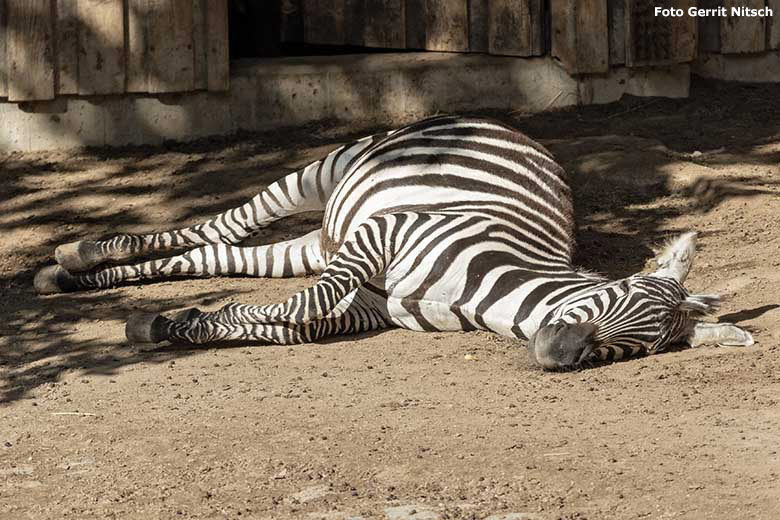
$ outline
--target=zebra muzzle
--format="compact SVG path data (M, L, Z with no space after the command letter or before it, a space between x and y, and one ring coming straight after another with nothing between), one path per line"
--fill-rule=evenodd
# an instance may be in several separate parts
M540 328L530 339L528 345L528 353L531 360L546 370L563 370L573 368L579 365L592 354L594 346L594 336L597 329L596 325L589 323L570 324L563 322L556 322Z

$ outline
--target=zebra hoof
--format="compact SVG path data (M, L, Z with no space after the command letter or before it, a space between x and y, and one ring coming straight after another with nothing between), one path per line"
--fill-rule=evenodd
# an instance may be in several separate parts
M167 340L169 336L169 332L168 327L170 320L158 314L150 313L133 313L126 323L125 332L127 340L132 343L158 343Z
M37 293L43 295L75 291L79 288L76 278L59 265L53 265L42 268L34 277L34 287Z
M205 313L196 308L189 308L173 313L170 317L171 320L180 322L193 320L199 317Z
M91 241L79 241L61 245L56 248L54 254L56 262L69 272L80 272L87 271L99 264L102 263L103 259L95 242Z

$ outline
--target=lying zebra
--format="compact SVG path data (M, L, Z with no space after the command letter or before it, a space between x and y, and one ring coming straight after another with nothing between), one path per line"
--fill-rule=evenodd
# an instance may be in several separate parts
M719 296L689 294L683 286L695 253L695 233L681 235L658 259L659 269L650 275L637 275L614 281L576 270L571 264L574 226L570 191L564 172L547 150L513 128L489 119L438 117L351 143L271 185L245 204L190 228L145 235L120 235L104 241L81 241L60 246L54 251L58 264L40 270L34 284L40 294L111 287L122 282L179 275L190 276L241 275L263 277L285 277L321 273L317 283L283 303L267 305L228 304L214 313L190 309L169 317L143 313L130 316L125 329L130 342L186 341L199 344L223 340L241 340L288 344L313 341L329 335L355 333L393 326L422 331L485 330L528 341L530 357L546 369L573 368L590 359L610 360L638 354L658 352L673 343L737 345L753 344L751 334L733 325L706 323L695 319L719 308ZM293 214L324 209L322 229L291 241L255 247L234 246L271 222ZM181 255L134 264L95 268L106 262L121 263L145 254L189 248Z

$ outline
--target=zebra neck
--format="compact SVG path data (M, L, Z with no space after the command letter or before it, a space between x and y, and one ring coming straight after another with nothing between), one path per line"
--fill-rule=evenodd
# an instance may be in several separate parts
M535 332L549 321L560 307L581 295L610 281L585 275L572 270L570 273L556 273L552 275L538 275L509 290L505 296L486 309L477 308L475 313L476 321L481 327L505 336L526 339L530 338Z

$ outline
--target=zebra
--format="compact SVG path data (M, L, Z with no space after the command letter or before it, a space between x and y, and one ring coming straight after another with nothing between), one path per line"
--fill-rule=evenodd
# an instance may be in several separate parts
M417 331L488 331L527 342L529 358L546 370L569 370L590 363L659 352L674 343L746 346L755 343L750 333L734 325L700 320L720 308L719 296L690 294L683 285L694 260L696 233L686 233L671 242L659 257L657 271L614 280L578 269L573 265L574 231L572 196L565 171L544 147L503 122L482 117L440 116L341 146L327 156L269 185L246 203L191 227L151 234L120 234L106 240L83 240L58 246L54 254L57 263L39 270L33 283L40 294L111 287L125 282L179 276L221 276L286 277L319 274L317 282L281 303L262 305L230 303L210 313L192 307L168 316L143 312L132 314L125 324L129 342L179 341L200 344L230 340L283 345L316 341L327 336L353 334L395 326ZM237 245L274 221L303 211L323 211L322 228L293 240L251 247ZM134 258L183 249L178 255L128 264Z

